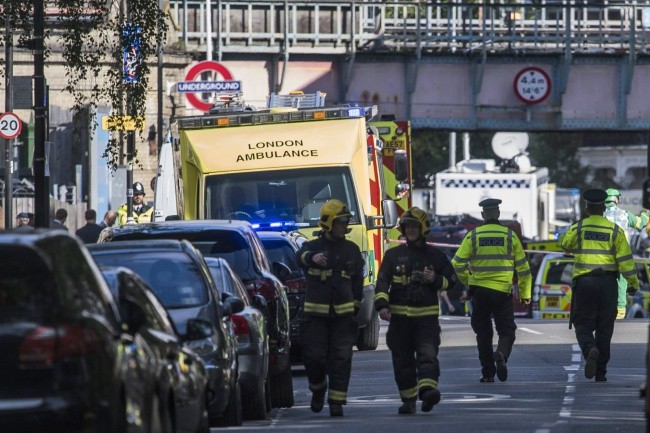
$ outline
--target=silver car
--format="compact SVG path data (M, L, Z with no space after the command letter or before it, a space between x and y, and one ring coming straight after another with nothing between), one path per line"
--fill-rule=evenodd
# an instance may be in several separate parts
M244 419L257 420L265 419L267 412L270 408L270 397L268 375L268 340L264 312L267 307L265 298L258 294L251 298L241 280L234 272L225 259L213 257L205 257L205 261L208 266L223 301L231 296L240 298L245 306L243 311L230 316L236 337L239 362L240 383L242 391L242 400L248 403L242 407Z

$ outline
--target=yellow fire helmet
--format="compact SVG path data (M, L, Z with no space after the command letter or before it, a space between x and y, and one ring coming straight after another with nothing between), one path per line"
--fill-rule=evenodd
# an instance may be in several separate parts
M417 207L412 207L405 211L402 215L400 221L400 231L404 234L404 224L408 221L412 221L416 222L420 224L421 234L423 237L430 233L431 229L431 224L427 213L421 209Z
M328 232L332 230L332 225L335 220L341 218L351 218L352 216L348 208L342 201L335 199L329 199L321 208L320 213L320 217L319 226Z

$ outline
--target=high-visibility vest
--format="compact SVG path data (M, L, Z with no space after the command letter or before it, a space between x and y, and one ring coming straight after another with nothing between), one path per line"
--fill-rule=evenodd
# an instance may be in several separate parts
M140 213L136 213L135 209L132 212L132 216L135 224L152 222L153 207L143 205ZM123 225L127 223L127 204L123 204L118 210L117 215L117 222L119 225Z
M574 255L573 279L596 271L609 272L614 273L618 272L626 278L630 286L638 288L639 284L632 253L624 232L619 226L600 215L592 215L573 224L566 233L560 237L560 246L566 251Z
M520 240L511 229L496 223L489 222L468 232L451 262L459 279L468 286L474 285L488 288L505 293L510 293L513 285L514 274L517 273L520 299L531 299L532 278L529 265Z

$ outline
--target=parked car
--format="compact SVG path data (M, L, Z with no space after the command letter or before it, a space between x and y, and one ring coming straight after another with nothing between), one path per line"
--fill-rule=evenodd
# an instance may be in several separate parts
M208 409L211 425L241 425L242 421L241 394L240 390L236 344L231 338L223 319L233 313L233 306L227 304L222 306L211 275L200 252L187 241L165 240L153 240L148 242L129 241L87 245L95 259L101 266L124 266L135 272L150 286L169 314L179 334L184 335L188 333L191 319L202 319L210 322L216 332L201 340L191 340L188 345L202 357L208 372L210 396ZM241 301L235 310L241 310Z
M141 373L146 379L147 388L142 389L141 399L144 403L138 412L142 414L148 428L143 431L154 433L169 433L178 431L209 432L208 403L208 376L201 358L176 333L169 316L152 291L140 277L128 268L122 267L101 267L102 273L108 284L128 333L133 336L133 350L149 354L147 362L141 365ZM199 319L190 319L187 326L188 331L183 337L187 340L204 340L215 332L210 322Z
M290 277L290 271L285 264L277 262L271 263L259 237L248 222L233 220L195 220L191 221L171 221L106 228L100 236L100 242L130 240L155 239L184 239L190 241L204 256L224 258L240 278L251 296L259 294L267 301L266 320L269 339L269 375L272 407L291 407L294 402L290 359L289 308L286 290L282 282Z
M266 418L267 411L270 407L270 396L268 376L268 338L264 313L267 307L265 299L260 295L249 297L248 292L239 278L224 259L213 257L206 257L205 261L209 268L220 294L224 300L233 296L237 297L243 301L244 309L240 312L230 316L238 344L240 382L242 390L242 400L246 402L243 408L244 419L260 420Z
M306 286L306 278L303 270L299 265L296 256L296 254L302 244L307 238L296 232L298 234L290 234L285 232L265 231L258 231L257 233L264 246L271 261L285 264L291 271L291 275L284 283L286 288L289 305L290 319L291 359L294 363L302 361L302 348L300 342L300 324L302 320L302 316Z
M0 351L0 372L0 432L114 432L139 431L135 421L140 419L139 408L145 383L138 370L138 363L148 362L148 356L131 350L133 337L122 330L119 314L108 287L87 249L72 235L64 231L39 231L30 233L2 232L0 236Z
M534 317L549 319L569 319L572 292L571 287L572 281L573 257L558 253L545 254L542 260L536 275L533 290L533 307ZM650 260L643 258L634 257L641 289L633 296L627 296L626 319L649 317L650 288L649 281L650 270L649 266Z

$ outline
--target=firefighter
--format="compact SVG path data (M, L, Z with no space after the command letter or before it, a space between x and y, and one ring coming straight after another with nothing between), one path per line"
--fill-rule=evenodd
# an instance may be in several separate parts
M632 294L638 289L639 283L632 254L623 229L603 216L606 209L607 192L601 189L589 189L583 192L583 198L586 204L587 217L573 224L566 233L560 237L560 247L574 256L572 303L572 322L575 326L576 337L585 360L584 374L587 379L595 378L597 382L606 382L607 364L610 358L610 345L617 313L618 286L617 281L619 274L626 278L628 284L628 293Z
M441 341L439 319L438 290L445 290L454 286L457 280L453 269L449 260L441 250L426 244L426 236L430 231L430 222L426 212L416 207L412 207L403 214L400 220L400 231L407 241L387 251L378 273L377 290L375 297L375 307L381 319L390 322L386 337L387 346L391 351L395 379L403 405L398 408L398 414L414 414L416 410L416 398L422 400L421 411L428 412L440 401L441 395L438 386L440 371L437 355Z
M133 222L137 224L151 222L154 208L143 203L145 193L143 185L139 182L135 182L133 185L133 199L132 214ZM128 204L124 203L118 210L118 225L125 225L128 221Z
M316 239L304 243L297 255L298 264L306 270L307 282L303 311L304 317L300 329L301 343L303 347L303 359L312 396L311 403L311 410L318 413L322 410L326 393L329 387L328 402L331 416L343 416L342 405L346 404L347 392L351 370L352 349L357 340L358 332L358 325L354 317L361 301L363 290L363 274L364 260L357 245L345 238L352 215L344 203L335 199L330 199L321 207L319 225L322 229Z
M495 374L503 382L507 380L508 375L507 364L515 339L514 307L512 298L513 278L516 272L517 277L520 302L524 305L530 305L532 279L529 265L519 238L511 229L500 224L498 220L500 215L499 206L502 200L489 198L480 202L484 224L467 233L452 260L452 264L459 279L468 286L473 310L471 318L471 326L476 334L477 346L482 370L481 383L493 383ZM493 337L492 316L498 335L497 349L493 352Z
M607 196L605 203L606 208L604 215L609 221L613 222L623 229L627 240L629 241L628 227L638 231L644 230L648 222L648 216L647 211L643 210L638 216L619 207L621 193L616 189L610 188L606 190ZM626 313L627 299L627 280L621 275L618 276L618 292L617 319L623 319Z

